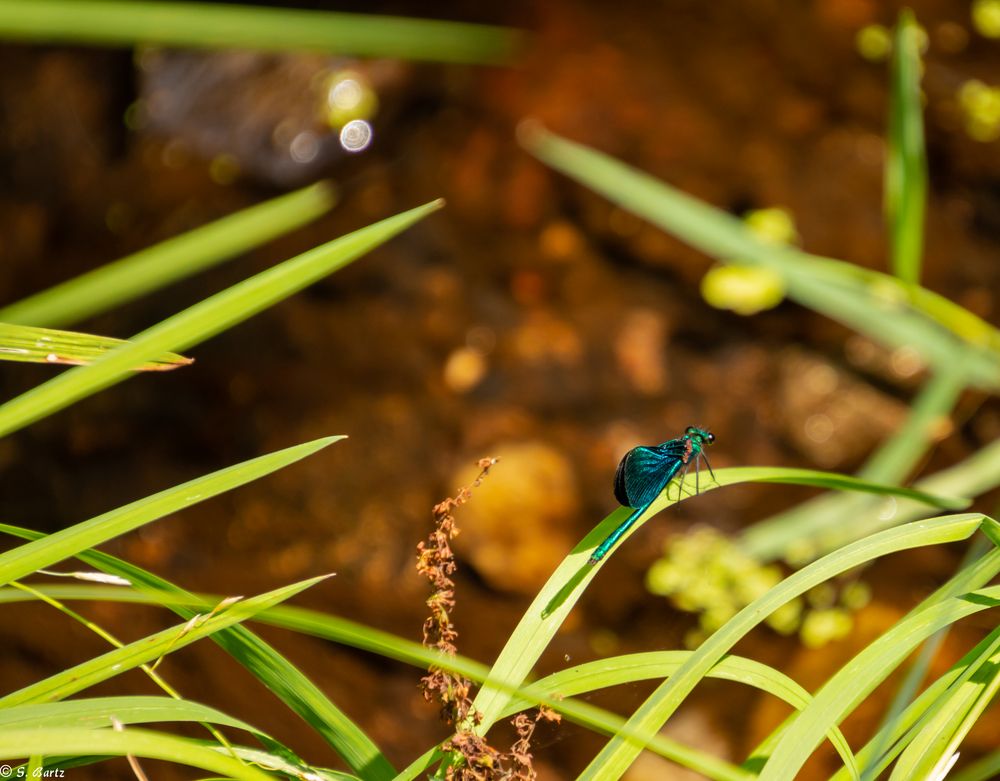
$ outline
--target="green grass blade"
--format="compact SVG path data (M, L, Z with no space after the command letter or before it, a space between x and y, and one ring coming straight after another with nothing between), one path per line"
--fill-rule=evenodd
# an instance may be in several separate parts
M808 741L811 730L824 721L837 724L854 703L865 696L865 686L872 688L885 677L921 642L968 613L962 613L967 605L976 605L980 610L991 605L990 598L969 598L969 592L977 593L1000 572L1000 550L992 549L985 555L963 568L879 638L859 653L818 691L809 708L782 738L774 752L783 751L782 761L796 760L788 753L802 750L804 745L792 745L795 739ZM857 755L859 763L869 773L880 766L879 759L886 747L894 744L924 716L946 689L948 685L961 680L961 669L973 663L975 657L970 653L947 674L933 684L893 723L882 729ZM983 527L996 522L984 517ZM981 654L986 644L984 640L976 650ZM822 692L821 707L814 704ZM780 772L780 767L771 767L772 772ZM806 757L813 748L805 748Z
M970 666L969 677L951 689L944 701L937 703L931 717L903 752L893 769L889 781L905 781L909 779L930 777L935 770L950 759L967 733L980 717L1000 688L1000 637L996 637L989 651L975 664Z
M311 681L282 655L244 626L233 626L211 635L211 639L226 651L323 737L365 781L385 781L395 776L395 770L373 741ZM116 599L125 599L128 595L142 601L151 601L169 608L186 619L194 616L198 609L210 608L214 603L208 603L171 583L125 561L98 551L86 550L76 554L78 558L96 569L125 578L138 588L147 590L146 594L125 589L114 589ZM0 524L1 532L28 539L43 540L45 536L31 530Z
M971 503L968 499L938 495L915 489L889 485L835 473L804 469L765 467L741 467L718 470L716 474L726 474L718 481L723 485L745 482L779 483L783 484L808 486L865 493L883 496L891 496L920 502L928 506L954 510L963 509Z
M994 781L1000 774L1000 749L947 776L949 781Z
M852 568L897 551L966 539L980 526L984 518L981 514L965 514L918 522L878 533L828 555L793 574L742 610L704 642L676 674L658 688L629 719L628 725L646 735L654 735L713 666L742 638L778 608L812 588ZM583 772L580 779L610 781L621 777L639 753L638 747L614 737ZM804 712L785 734L779 743L780 747L804 717ZM815 700L807 710L815 708ZM795 777L793 772L783 778Z
M216 613L205 615L200 621L195 619L153 634L62 671L0 698L0 708L62 699L143 664L151 662L225 628L244 621L266 608L279 603L324 580L327 576L321 576L277 589L258 596L240 601Z
M130 369L168 350L181 350L194 345L244 320L318 280L359 257L441 207L442 201L436 201L391 217L320 246L258 274L167 319L138 335L125 345L91 365L72 369L0 406L0 436L8 434L129 376Z
M874 498L847 494L838 493L819 496L750 526L741 534L740 545L763 563L786 555L793 544L802 551L807 546L813 548L818 556L848 541L840 533L834 543L828 544L823 536L830 530L837 532L842 526L844 517L857 519L862 516L871 523L872 529L860 523L854 523L860 536L879 530L879 519ZM903 424L868 460L857 475L862 479L893 484L901 482L925 454L933 438L933 430L942 417L948 415L966 386L966 378L959 371L936 373L915 399Z
M340 618L297 607L278 606L256 614L255 621L330 640L424 668L433 664L482 682L489 671L485 665L460 656L449 657L430 650L417 643ZM115 587L56 585L35 590L60 599L95 599L164 605L184 615L192 614L183 607L207 608L217 603L218 597L188 594L178 589L169 593L150 593ZM736 766L676 741L658 736L647 745L650 750L683 766L697 770L715 781L749 781L750 775ZM555 696L546 698L543 690L537 694L525 693L521 701L547 705L577 723L603 734L618 734L624 729L625 719L600 708ZM250 633L245 627L235 627L216 634L212 638L245 664L256 675L274 676L261 679L280 695L301 675L284 660L252 655L253 663L249 665L241 654L241 647L229 633ZM114 573L148 587L164 581L103 553L88 551L79 556L90 565ZM336 730L322 724L316 729L331 732L338 740L331 742L340 753L367 771L370 778L374 761L356 762L364 753L356 749L345 751L347 727L341 722L335 722ZM432 759L427 753L425 765L417 761L397 777L390 767L387 778L413 778L425 769ZM32 598L30 594L15 589L0 589L0 604ZM37 537L39 533L0 524L0 531L28 538ZM301 706L301 695L289 702L290 707ZM505 689L511 695L521 694L517 689ZM315 727L316 718L306 718Z
M325 181L245 209L161 242L4 307L0 308L0 322L57 328L94 316L230 259L312 221L332 208L336 199L332 186Z
M63 756L84 755L133 756L163 760L211 771L239 781L273 781L273 776L224 754L190 740L143 729L128 729L124 731L62 728L38 730L34 729L0 731L0 759L13 760L35 755Z
M234 626L213 634L210 638L247 669L330 744L365 781L381 781L395 776L395 770L371 739L293 664L244 626ZM97 550L78 553L78 558L97 569L125 578L146 592L117 588L95 597L162 605L187 618L218 603L200 598L140 568ZM38 532L0 524L3 532L25 538L41 538ZM278 626L296 629L294 622L271 622ZM264 616L266 612L255 615L255 621ZM413 644L422 651L427 651L417 644Z
M922 254L925 206L927 193L927 168L924 143L920 85L922 65L919 49L918 30L913 13L906 8L901 12L895 31L893 45L888 143L886 166L885 208L891 241L891 263L894 274L906 283L919 283Z
M798 507L750 527L740 539L740 546L761 560L769 560L786 555L792 545L802 547L802 524L808 524L809 535L815 538L810 546L816 549L830 549L882 528L925 517L929 506L906 499L893 499L892 503L880 502L866 506L850 506L853 512L835 513L829 508L835 498L825 496L801 506L803 513ZM917 481L914 488L937 495L976 497L1000 485L1000 438L977 451L959 464ZM806 507L815 509L817 514L806 517Z
M812 704L803 711L782 737L760 775L761 781L777 781L794 777L819 742L815 739L816 731L842 719L899 665L914 648L937 631L979 611L1000 605L1000 587L990 587L912 612L838 671L816 694Z
M61 365L87 365L102 357L114 349L127 343L123 340L90 334L11 324L0 322L0 360ZM165 353L134 367L137 371L159 371L170 370L193 363L192 359L172 353Z
M398 17L189 2L130 2L126 0L33 0L28 4L15 0L0 0L0 37L41 42L131 46L141 44L187 47L312 51L341 56L388 57L448 62L502 63L512 55L518 39L513 31L491 26Z
M240 720L211 707L187 700L179 700L162 696L119 696L77 699L60 702L25 705L0 709L0 731L34 728L39 729L76 727L91 729L105 728L111 725L112 716L125 725L161 722L207 722L243 730L255 735L267 737L265 733Z
M966 360L970 378L987 388L1000 387L1000 332L972 313L923 288L900 281L894 277L786 247L761 243L737 218L685 194L648 175L596 151L557 136L534 124L525 124L520 135L523 146L542 161L610 199L623 208L647 220L724 263L750 263L770 269L781 275L791 298L892 348L912 346L938 371L952 371L957 360Z
M995 630L970 651L948 671L930 684L921 694L890 722L886 723L857 753L856 757L866 779L878 778L905 747L926 721L929 714L933 713L936 703L945 696L951 687L967 679L970 670L984 653L988 654L1000 631ZM831 777L830 781L847 781L846 769L841 769Z
M691 657L691 651L667 651L639 653L607 658L575 666L543 678L527 687L526 691L534 695L563 698L612 686L650 679L669 678ZM757 688L772 695L799 710L804 709L812 699L810 694L794 680L775 669L751 659L731 655L724 658L707 673L707 677L732 681ZM856 779L857 775L855 760L848 743L838 728L834 726L829 734L830 740ZM513 699L502 716L508 716L533 704L529 699Z
M475 707L484 717L476 728L483 735L500 715L509 697L504 688L520 686L582 593L602 566L588 566L587 561L596 546L631 512L626 508L619 508L608 516L579 543L557 568L538 594L507 641L490 672L490 681L500 681L504 686L485 685L475 698ZM879 485L846 476L808 470L746 467L716 470L716 484L704 486L703 491L747 481L766 482L780 482L891 494L911 490ZM677 501L668 497L669 491L664 491L621 540L625 540L641 527L644 522ZM922 500L946 506L964 501L922 495Z
M316 440L252 459L169 489L108 512L82 523L0 554L0 584L5 584L52 564L74 556L83 551L145 524L266 475L308 456L343 438L335 436Z
M877 734L886 734L886 727L898 721L899 717L912 703L941 647L949 634L950 626L934 635L923 645L904 675L880 722ZM959 572L980 560L991 550L991 542L985 536L976 538L965 553L959 567ZM863 774L863 781L871 781L877 773ZM875 753L879 754L885 745L877 746Z

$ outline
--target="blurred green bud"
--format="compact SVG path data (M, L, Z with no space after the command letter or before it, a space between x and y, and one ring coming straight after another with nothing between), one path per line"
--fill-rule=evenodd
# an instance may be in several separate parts
M845 586L841 594L840 600L842 605L849 610L856 611L862 609L870 603L872 595L870 585L861 581L856 581Z
M776 207L748 211L743 218L748 229L761 241L769 244L782 245L797 243L800 239L792 215L788 210Z
M771 270L757 267L732 265L721 265L713 268L702 278L701 293L706 302L715 308L730 310L745 316L775 307L782 301L785 295L785 286L782 278L778 273Z
M795 599L783 605L776 610L766 619L766 623L773 629L779 633L785 635L791 635L799 629L802 619L803 605L801 599Z
M812 611L807 614L802 624L800 632L800 639L805 646L812 648L818 648L829 642L840 639L849 634L853 624L853 618L848 611L838 608Z
M860 29L855 38L855 48L864 59L874 62L884 61L890 53L892 48L892 36L890 30L883 25L871 24Z
M966 131L975 141L987 142L1000 138L1000 88L992 87L978 80L973 79L964 83L958 91L958 101L964 116Z
M974 0L971 11L973 27L982 35L989 38L1000 38L1000 0Z

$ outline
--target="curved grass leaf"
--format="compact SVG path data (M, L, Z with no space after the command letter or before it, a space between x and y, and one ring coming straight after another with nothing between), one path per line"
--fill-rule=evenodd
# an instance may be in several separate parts
M23 362L44 363L58 365L87 365L102 357L114 349L126 344L125 340L83 333L11 324L0 322L0 360ZM192 364L193 359L167 352L132 368L136 371L165 371Z
M1000 773L1000 750L997 750L948 776L948 781L994 781Z
M533 123L525 123L520 134L522 144L539 159L719 261L756 264L781 274L791 298L891 348L913 347L938 371L950 371L958 359L966 362L970 379L987 388L1000 388L1000 332L974 314L928 290L890 276L831 259L818 257L786 246L768 245L755 238L740 220L601 153L562 138Z
M760 774L761 781L779 781L794 777L819 742L815 737L817 729L824 728L819 739L831 723L838 723L903 661L918 645L940 629L977 612L1000 605L1000 587L989 587L931 605L921 610L913 611L839 670L816 694L812 702L799 716L781 738Z
M245 484L297 461L318 451L343 438L342 436L333 436L281 450L229 467L139 500L63 530L0 554L0 584L5 584L83 551L145 524L224 492Z
M705 641L675 675L658 688L629 718L629 726L647 735L655 734L709 670L743 637L778 608L812 588L852 568L891 553L912 548L966 539L978 529L985 517L980 514L966 514L917 522L878 533L828 555L793 574L742 610ZM614 737L585 770L580 779L619 779L640 752L634 745ZM784 734L778 746L786 742L796 726L803 722L804 712ZM782 778L794 778L794 772ZM815 699L808 709L816 706Z
M239 781L274 781L271 775L192 740L141 729L128 729L123 731L59 728L13 730L0 732L0 759L11 760L33 756L100 755L117 756L129 755L163 760L211 771Z
M113 650L6 695L0 698L0 708L62 699L140 665L153 661L234 624L245 621L266 608L279 603L329 577L320 576L274 590L236 603L176 626L161 631Z
M937 703L946 697L949 689L967 679L978 660L996 640L998 632L994 631L969 652L947 672L934 681L912 702L891 720L886 722L872 738L855 755L862 772L862 779L877 779L905 748L933 713ZM843 768L830 777L830 781L847 781L847 771Z
M169 350L184 350L248 318L309 285L364 254L441 207L442 201L436 201L391 217L315 248L241 282L153 326L91 365L72 369L0 406L0 436L10 433L127 377L133 368Z
M0 322L56 328L91 317L218 264L310 222L332 208L336 199L332 185L321 182L245 209L161 242L6 306L0 309Z
M557 568L538 594L507 641L488 677L514 689L520 686L583 591L603 565L590 566L586 562L598 544L628 516L630 509L620 507L608 516L579 543ZM703 492L722 486L748 481L765 482L784 482L821 487L833 487L892 495L903 489L875 484L849 477L810 470L747 467L716 470L716 483L702 487ZM475 706L483 718L477 728L483 735L495 721L505 705L508 695L500 688L487 684L480 691L475 700ZM639 529L644 522L677 501L668 497L671 491L669 486L623 537L623 542ZM923 494L922 501L948 505L960 501Z
M0 37L46 42L62 41L79 44L122 45L157 44L166 46L311 51L340 56L389 57L447 62L502 63L512 54L518 40L514 31L492 26L388 16L188 2L133 2L129 0L34 0L26 4L15 0L0 0Z
M193 701L161 696L115 696L77 699L57 702L23 705L0 709L0 731L14 729L82 728L97 729L110 727L112 716L124 725L162 722L206 722L240 729L265 738L270 737L254 727L219 710Z
M366 781L387 781L397 773L373 741L311 681L280 653L244 626L232 626L213 634L209 637L241 664L293 711L305 721L344 758L345 762ZM197 614L196 608L209 609L216 603L208 603L169 582L125 561L98 551L88 550L76 553L79 559L100 570L124 578L147 593L118 588L111 590L118 599L134 598L138 601L151 601L169 608L187 620ZM0 531L22 538L41 540L46 536L31 530L0 524Z
M885 206L891 241L892 271L903 282L915 284L919 281L922 252L925 207L927 188L927 168L924 145L920 82L922 65L919 51L918 28L912 12L907 9L901 13L895 30L892 51L889 127L885 187Z
M582 664L545 677L522 689L509 692L513 696L501 718L543 703L562 713L571 720L598 731L613 734L621 730L625 720L598 709L566 698L603 688L643 680L669 677L690 655L689 650L630 654ZM326 639L421 667L437 664L482 683L488 671L485 666L462 657L443 657L414 642L333 616L303 608L276 606L255 616L256 621ZM798 709L803 708L811 698L807 691L782 673L756 661L728 655L707 676L749 685L771 694ZM129 589L95 586L56 585L34 588L39 592L56 599L118 601L156 605L167 603L206 606L217 603L219 596L199 595L183 600L180 595L154 595ZM666 741L648 748L683 765L720 779L744 777L734 766L717 768L713 773L706 770L708 756L686 751L682 745ZM854 761L847 744L836 727L829 736L849 767ZM33 596L20 590L4 589L0 591L0 603L27 601ZM173 700L155 697L150 699L153 706ZM425 755L427 763L413 771L416 775L430 764L430 755ZM142 704L136 706L137 717L146 717ZM4 712L0 710L0 727L4 724ZM396 779L410 778L403 772Z
M968 732L992 701L1000 687L1000 632L994 632L994 640L979 659L969 665L964 679L950 689L946 698L936 704L927 721L905 749L893 769L889 781L905 781L909 779L931 777L937 769L949 761Z
M487 666L460 656L449 657L430 650L417 643L343 619L302 608L279 606L256 615L253 620L326 639L421 667L436 665L482 682L488 673ZM309 699L302 698L301 674L278 656L277 664L272 657L251 655L252 664L248 664L238 643L227 635L235 632L250 633L245 627L234 627L211 637L246 665L294 708L301 713L302 701L310 703L322 693L313 690ZM57 585L33 589L61 599L99 599L163 605L185 615L184 606L209 607L216 603L214 597L195 596L179 590L168 593L145 593L129 589L94 586ZM751 776L732 764L668 738L657 736L648 745L649 749L683 766L697 770L715 781L748 781ZM617 715L585 703L539 696L532 704L545 704L577 723L599 732L614 734L624 729L625 720ZM328 712L332 704L322 711L328 723L320 723L307 711L303 716L322 733L331 733L331 744L355 766L360 765L370 777L378 765L374 760L358 763L358 759L367 755L356 747L357 738L348 741L350 723L332 722ZM88 551L79 556L90 565L118 573L138 584L150 585L158 579L106 554ZM415 778L434 760L433 750L398 775L389 768L388 778ZM29 594L15 589L0 589L0 603L33 598ZM30 537L37 533L0 524L0 531Z
M603 659L575 666L543 678L522 690L530 693L559 698L588 692L601 688L648 679L669 678L690 658L692 651L662 651L631 654ZM736 656L726 656L707 673L707 677L728 680L748 685L770 694L799 710L805 708L812 699L810 694L794 680L775 669L754 660ZM848 743L835 725L829 734L830 740L851 772L852 777L857 778L856 763ZM503 716L508 716L532 704L529 700L515 699L508 706Z
M816 497L750 526L739 537L739 546L763 563L787 555L792 547L799 552L798 561L809 560L850 541L885 527L887 512L871 497L837 493ZM938 421L950 413L967 384L966 377L959 371L935 373L911 405L903 425L867 461L857 475L862 479L893 484L901 482L926 453ZM963 485L945 492L954 495L971 496L978 495ZM843 533L844 518L851 519L851 537ZM992 473L1000 485L1000 467ZM803 555L811 547L816 554ZM898 522L916 517L902 517Z

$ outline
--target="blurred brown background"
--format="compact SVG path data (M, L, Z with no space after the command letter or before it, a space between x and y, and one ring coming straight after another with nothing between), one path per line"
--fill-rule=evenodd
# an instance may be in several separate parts
M540 165L517 147L514 128L528 116L734 212L776 205L792 211L806 249L876 268L886 267L881 195L887 96L885 67L859 57L854 36L867 23L892 24L896 8L869 0L612 3L555 1L487 9L471 2L310 5L495 23L527 28L533 35L513 68L345 61L333 57L0 46L0 300L6 302L292 187L329 176L342 198L330 216L244 257L79 327L124 338L219 289L332 237L440 196L448 206L381 249L281 305L191 351L195 366L165 375L136 377L0 442L0 492L6 521L51 531L233 462L329 433L351 438L278 474L120 539L107 549L194 590L247 595L325 571L338 575L299 601L418 640L428 586L414 572L415 545L430 531L431 506L474 476L477 458L498 455L502 461L462 513L457 621L463 654L491 662L533 594L569 547L615 506L609 483L625 449L678 436L689 423L714 430L713 465L796 465L850 471L900 422L921 375L908 361L790 303L750 319L710 309L697 288L710 261ZM974 142L964 131L953 93L965 78L997 79L1000 47L972 31L967 2L915 3L930 40L925 82L931 187L924 283L995 322L1000 168L996 144ZM732 531L809 495L802 489L754 486L715 491L650 523L611 559L543 659L544 672L607 653L674 648L693 621L645 592L642 576L668 536L699 522ZM402 766L448 733L416 689L420 671L347 649L262 629ZM741 648L812 686L950 572L953 552L932 549L868 574L876 602L860 616L857 637L815 652L764 632ZM327 749L216 647L203 642L167 660L161 670L183 693L256 723L318 764L335 762ZM105 650L88 631L32 604L0 610L0 681L6 691ZM318 131L315 155L297 163L290 141L315 126L316 74L348 64L366 74L380 95L371 148L351 157ZM668 734L738 761L782 714L742 688L716 682L672 722ZM1000 408L967 396L926 468L945 466L1000 435ZM572 778L602 744L597 737L567 725L539 729L538 765L544 779ZM88 614L126 638L140 637L172 620L152 611L102 604ZM51 376L51 367L5 364L0 380L5 400ZM633 686L589 699L624 712L637 706L652 687ZM685 778L655 758L643 757L628 778ZM96 692L153 690L135 673ZM239 161L234 176L211 166L224 153ZM132 777L122 762L87 777ZM152 764L156 778L187 777L175 769ZM139 116L130 130L122 118L137 100Z

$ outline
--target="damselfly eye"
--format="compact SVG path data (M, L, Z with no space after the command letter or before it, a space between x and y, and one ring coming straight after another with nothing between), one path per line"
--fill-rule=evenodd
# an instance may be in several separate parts
M706 438L707 443L709 444L713 444L715 440L715 435L710 432L708 432Z

